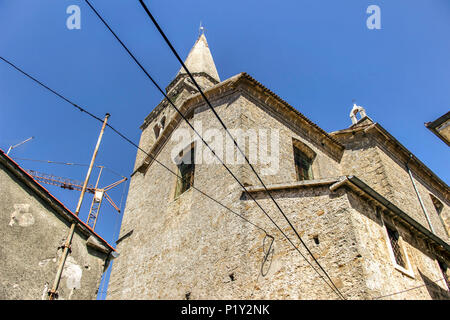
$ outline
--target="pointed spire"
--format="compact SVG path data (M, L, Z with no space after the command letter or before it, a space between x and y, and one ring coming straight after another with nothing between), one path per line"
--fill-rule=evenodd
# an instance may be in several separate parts
M216 80L220 82L220 79L213 59L210 51L208 45L204 32L201 33L190 52L184 63L191 73L198 73L203 72L207 74ZM186 73L182 66L177 75ZM205 29L201 26L202 31Z

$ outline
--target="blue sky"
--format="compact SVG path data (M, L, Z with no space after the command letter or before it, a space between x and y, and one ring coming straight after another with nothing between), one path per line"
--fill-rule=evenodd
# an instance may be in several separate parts
M240 72L247 72L328 132L345 128L350 125L349 113L354 99L365 108L369 116L383 126L448 184L449 176L448 164L449 148L424 126L424 122L432 121L448 111L450 100L450 0L407 0L383 1L344 0L248 1L162 0L145 2L182 57L186 57L196 39L200 20L206 29L206 34L221 80L226 79ZM110 123L137 143L144 118L163 98L84 2L80 0L0 0L0 54L70 99L102 118L106 112L111 114ZM34 83L0 60L0 146L3 150L31 136L35 139L13 150L10 156L25 158L80 163L89 163L101 125ZM162 87L166 87L181 67L136 0L92 0L91 2ZM136 149L107 129L96 162L126 176L132 172ZM83 181L87 168L16 160L23 167ZM114 245L121 217L105 202L96 231ZM81 7L81 30L69 30L66 26L66 8L73 3ZM368 30L366 8L373 3L381 8L381 30ZM49 190L74 210L79 193L48 186ZM105 173L99 185L103 186L119 179L115 174ZM113 199L120 204L122 186L110 192ZM86 219L90 201L90 196L84 204L80 217Z

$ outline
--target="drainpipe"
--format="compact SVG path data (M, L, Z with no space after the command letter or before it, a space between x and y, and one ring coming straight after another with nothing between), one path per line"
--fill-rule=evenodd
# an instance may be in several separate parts
M54 300L57 296L57 289L58 289L66 259L68 255L74 234L77 223L73 222L70 228L69 234L64 245L64 249L60 260L58 268L53 285L49 293L49 300ZM75 215L78 216L90 176L100 144L108 119L110 115L106 114L98 139L91 161L84 183L82 189L78 203L76 208Z
M435 232L432 225L426 209L424 205L418 190L413 177L412 174L412 173L408 165L409 162L412 158L412 154L409 154L410 158L408 160L406 164L406 167L407 169L412 183L417 196L422 209L424 213L429 226L433 234L435 234Z

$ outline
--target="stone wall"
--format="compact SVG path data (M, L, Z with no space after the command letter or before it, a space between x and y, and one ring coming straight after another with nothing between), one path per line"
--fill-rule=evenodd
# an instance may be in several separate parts
M0 246L0 299L25 299L38 300L47 298L47 292L53 283L62 249L58 248L63 245L69 232L70 224L59 215L45 202L37 197L35 193L20 181L0 164L0 232L2 239ZM87 237L83 234L76 232L73 239L72 252L67 259L63 272L59 290L59 299L96 299L97 292L103 271L103 266L106 255L86 246Z

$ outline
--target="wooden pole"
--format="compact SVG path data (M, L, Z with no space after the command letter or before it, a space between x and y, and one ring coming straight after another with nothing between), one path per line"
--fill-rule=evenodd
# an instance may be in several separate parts
M60 259L59 264L53 285L49 293L49 300L54 300L57 296L57 292L61 278L62 273L70 248L74 234L76 225L78 223L74 222L71 225L68 236L65 243L63 252ZM93 155L91 161L81 192L75 212L75 215L78 216L84 196L87 186L92 170L102 138L108 119L110 115L106 113L103 123Z

